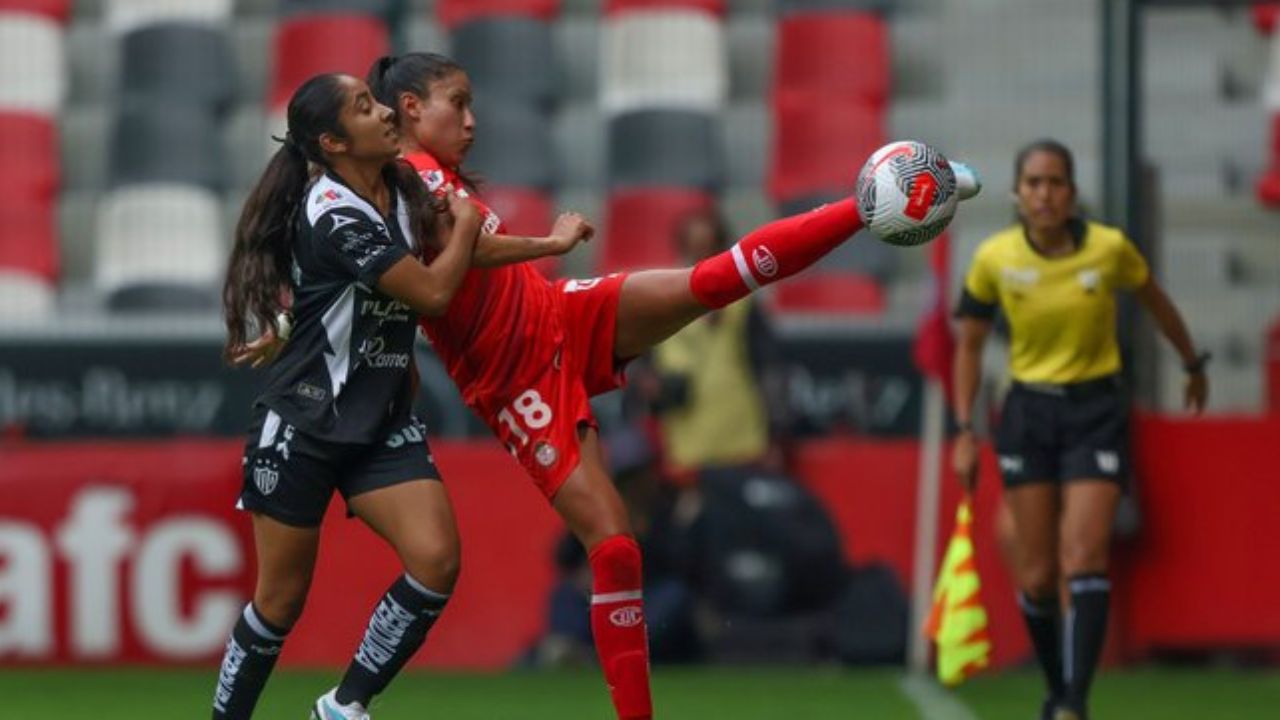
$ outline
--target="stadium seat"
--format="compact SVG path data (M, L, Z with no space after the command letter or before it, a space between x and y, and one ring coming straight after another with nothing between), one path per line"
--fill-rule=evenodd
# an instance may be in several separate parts
M551 28L548 23L533 17L479 17L455 26L450 34L454 57L466 70L478 97L496 96L503 99L528 103L541 108L550 108L556 98L556 80Z
M220 281L226 250L221 224L221 206L218 196L199 187L188 185L157 183L117 189L104 198L98 207L94 285L109 295L130 287L184 287L203 292L216 287Z
M775 133L769 191L774 200L779 202L816 195L851 192L858 169L884 141L883 115L879 110L862 103L818 103L807 93L778 93L774 99Z
M31 201L17 202L7 199L0 201L0 270L25 273L51 284L57 283L59 275L59 252L54 205L51 198L40 202Z
M566 187L603 187L606 183L606 121L597 104L592 101L562 106L553 117L553 131L562 182Z
M233 12L233 0L183 0L179 2L172 0L107 0L104 16L106 28L113 33L122 35L140 27L161 22L189 22L222 24L231 20Z
M691 212L710 208L714 201L709 194L696 190L669 188L645 188L617 191L610 196L606 213L606 229L596 256L596 270L601 274L613 271L674 266L680 263L674 237L678 223Z
M67 88L63 30L58 21L42 15L0 11L0 107L7 111L25 111L55 116L63 102Z
M885 302L883 289L873 278L854 272L826 272L808 273L773 287L770 297L773 310L778 313L819 315L878 314L884 312Z
M214 117L200 108L177 104L164 104L154 100L146 102L131 102L123 104L118 110L112 136L111 154L108 184L113 188L140 183L167 182L190 183L218 192L226 186L226 157L222 147L221 133Z
M720 16L724 14L726 7L726 0L607 0L604 11L608 14L667 9L692 9Z
M725 102L728 92L728 70L723 23L716 16L701 10L681 8L663 9L621 12L606 19L601 44L601 78L602 104L606 111L616 113L656 107L711 112L717 111Z
M489 18L503 16L525 16L547 21L553 19L559 11L559 0L437 0L436 11L441 24L450 29L463 23L482 18Z
M561 98L567 100L590 100L593 104L597 101L599 82L599 64L601 35L600 24L596 18L567 17L555 23L552 29L555 46L554 56L559 64L558 76L559 84L558 93Z
M1260 202L1269 207L1280 208L1280 30L1271 37L1270 62L1262 95L1264 110L1271 114L1270 131L1270 144L1267 161L1267 166L1257 183L1256 190Z
M0 13L17 13L42 15L60 23L66 23L70 16L72 0L0 0Z
M385 19L390 18L394 6L402 0L280 0L279 13L283 17L321 13L365 14Z
M500 185L549 189L554 185L558 174L549 120L545 114L529 105L492 98L476 103L476 114L481 120L476 136L476 142L468 157L467 167L473 169L490 182Z
M785 17L778 25L777 56L774 79L775 94L805 90L836 101L860 100L882 106L887 100L890 83L890 54L888 46L888 30L884 21L874 14L859 12L819 12Z
M1253 18L1256 26L1261 34L1265 35L1275 32L1278 22L1280 22L1280 3L1259 2L1253 5Z
M41 278L26 273L9 271L0 266L0 326L14 326L27 325L49 320L54 314L56 307L56 289L54 285Z
M722 178L716 122L713 117L699 112L664 110L642 110L628 113L612 118L608 130L609 174L611 187L662 186L677 186L713 190L721 184Z
M0 166L5 169L0 175L0 205L31 202L49 202L57 192L60 184L59 153L56 128L52 118L28 113L13 113L0 110Z
M219 113L227 110L235 94L235 65L230 53L229 38L224 28L184 23L164 22L143 26L124 35L122 42L121 92L125 98L136 97L140 98L155 97L170 101L195 103Z
M875 11L882 12L891 10L901 3L897 0L774 0L776 10L778 14L784 16L793 14L832 11Z
M386 27L379 18L358 14L324 14L292 17L284 20L278 25L273 54L274 70L268 105L273 111L285 109L291 95L304 81L317 74L327 72L345 72L363 78L375 59L390 52L390 45Z

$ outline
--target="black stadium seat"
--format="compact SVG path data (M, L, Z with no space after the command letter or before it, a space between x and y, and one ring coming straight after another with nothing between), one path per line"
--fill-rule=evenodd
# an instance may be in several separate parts
M721 163L715 118L700 112L656 109L630 112L617 116L610 121L608 135L610 180L613 187L659 186L676 186L713 191L722 183Z
M367 14L385 18L391 14L399 0L280 0L279 11L281 17L303 14L310 14L334 12Z
M189 101L219 113L227 109L235 94L235 65L231 57L227 34L213 27L184 23L164 23L145 26L128 33L122 38L122 53L121 92L125 98L148 97L163 97L167 101Z
M112 136L109 184L112 188L139 183L172 182L191 184L219 192L225 185L226 172L219 129L213 116L198 107L167 103L134 101L122 104L118 111Z
M549 190L557 183L558 173L549 120L545 114L531 106L487 96L485 100L476 103L476 113L481 120L477 132L477 140L469 155L467 167L477 172L488 182L493 184Z
M496 96L548 108L552 105L556 92L557 69L550 24L530 17L509 16L472 20L454 28L451 35L454 57L467 71L478 96Z

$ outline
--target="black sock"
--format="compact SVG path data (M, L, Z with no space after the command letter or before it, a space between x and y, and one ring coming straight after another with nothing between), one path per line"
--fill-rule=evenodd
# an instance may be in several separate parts
M1055 597L1034 600L1024 592L1018 592L1018 601L1040 666L1045 676L1051 700L1061 699L1065 692L1062 668L1062 655L1059 600Z
M427 589L405 573L390 587L376 606L363 639L337 690L336 700L343 705L356 701L367 707L371 698L384 690L408 660L422 645L429 631L450 597Z
M225 651L214 695L212 717L216 720L237 720L249 718L281 651L287 631L276 627L265 621L250 602L245 608L233 629Z
M1099 660L1106 633L1111 582L1105 575L1096 574L1075 575L1068 580L1071 606L1067 616L1064 633L1065 653L1064 663L1067 703L1079 712L1087 710L1087 699L1091 682Z

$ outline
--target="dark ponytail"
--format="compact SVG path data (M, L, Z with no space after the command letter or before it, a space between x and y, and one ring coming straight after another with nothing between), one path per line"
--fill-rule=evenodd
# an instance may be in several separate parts
M340 122L340 112L346 98L339 74L323 74L309 79L293 94L288 107L288 131L245 203L236 228L233 248L223 289L224 317L228 333L225 351L227 355L270 327L279 333L275 316L287 307L285 298L289 288L295 220L311 177L311 166L325 167L326 161L319 143L321 135L328 133L340 138L346 137Z
M382 104L399 111L399 98L402 93L409 92L420 98L428 98L431 84L456 72L464 72L462 66L450 58L437 53L421 52L413 52L402 55L381 57L374 61L366 77L366 82L375 98ZM460 168L452 168L469 192L478 193L481 180Z

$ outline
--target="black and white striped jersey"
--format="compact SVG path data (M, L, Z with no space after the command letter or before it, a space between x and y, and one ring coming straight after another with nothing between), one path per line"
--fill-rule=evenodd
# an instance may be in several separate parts
M270 368L266 388L257 400L300 430L315 437L336 442L366 443L378 440L387 428L403 425L410 413L414 383L413 347L417 316L408 306L380 292L375 285L382 273L415 250L404 197L394 197L391 222L332 173L325 173L310 188L296 220L292 272L294 326L290 340Z

